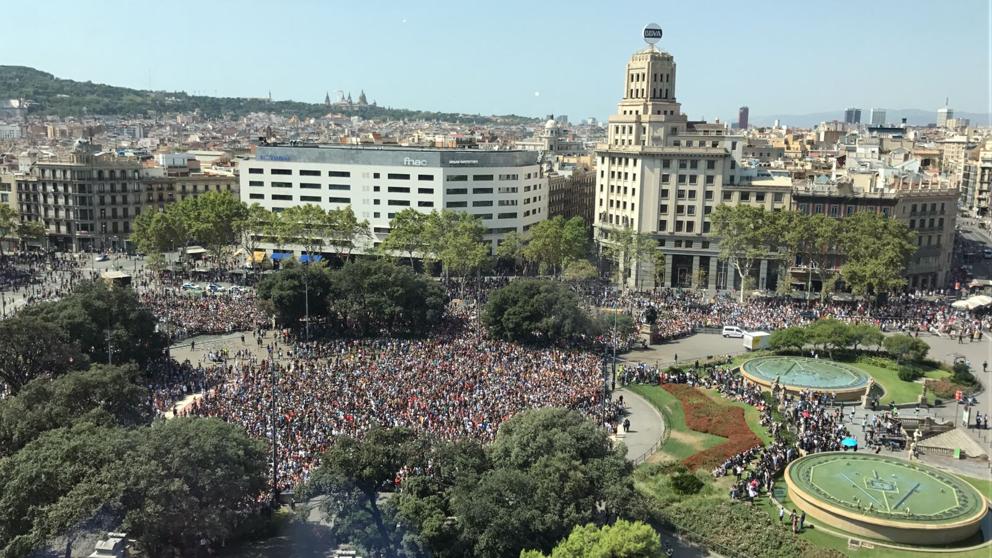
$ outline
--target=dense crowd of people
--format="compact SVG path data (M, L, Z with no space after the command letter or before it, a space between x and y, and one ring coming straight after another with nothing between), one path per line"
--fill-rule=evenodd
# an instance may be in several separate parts
M0 256L0 318L11 316L20 308L28 304L59 299L69 294L76 284L90 276L80 272L81 256L66 254L30 252L15 252Z
M273 394L271 378L274 373L279 443L279 477L285 489L306 480L321 453L328 448L335 436L359 434L375 425L408 427L436 438L449 440L464 437L492 440L501 422L523 409L554 406L576 409L615 430L618 408L603 406L603 380L598 356L577 350L528 348L488 338L474 321L452 321L437 336L420 340L390 338L336 340L267 347L272 356L284 350L288 359L273 365L266 359L236 356L228 362L224 383L206 391L205 395L187 409L190 414L219 417L244 426L251 435L268 438L270 409Z
M181 288L161 287L152 287L140 292L139 298L153 313L158 319L164 331L174 339L178 339L207 334L222 334L256 329L266 319L258 308L254 291L248 291L233 293L226 292L212 293L202 291L194 293L184 292Z

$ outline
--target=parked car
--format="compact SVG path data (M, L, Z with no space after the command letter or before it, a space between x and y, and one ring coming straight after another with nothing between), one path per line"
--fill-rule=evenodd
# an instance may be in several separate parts
M992 248L985 248L983 252L983 257L986 259L992 259Z
M211 293L222 292L226 289L224 287L216 283L208 283L207 286L207 291L208 289Z
M743 329L735 326L724 326L722 330L722 336L725 338L743 338L745 333Z
M106 254L100 254L95 257L95 261L98 262L104 262L109 261L110 257Z
M187 291L199 291L203 288L194 283L186 282L181 287L182 290Z

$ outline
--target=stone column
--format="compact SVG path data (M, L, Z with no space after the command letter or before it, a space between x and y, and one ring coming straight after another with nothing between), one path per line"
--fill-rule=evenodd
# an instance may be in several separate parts
M691 278L691 282L692 288L697 289L701 286L697 283L698 273L700 265L700 256L695 255L692 257Z
M765 289L766 287L768 268L768 260L762 259L759 265L759 276L758 283L755 288L761 289Z
M715 291L717 286L717 277L719 260L717 256L714 255L710 257L709 264L708 289Z
M673 254L666 254L665 263L665 271L664 276L662 280L662 287L672 287L673 261Z

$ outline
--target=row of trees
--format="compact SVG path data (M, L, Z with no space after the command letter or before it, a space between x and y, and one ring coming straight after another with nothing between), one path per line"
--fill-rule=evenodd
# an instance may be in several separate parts
M258 296L264 306L283 324L294 326L307 317L338 333L363 336L385 331L392 334L419 335L427 332L442 320L446 302L445 293L437 283L405 266L401 266L384 259L347 261L340 269L331 269L321 264L300 264L290 265L264 278L258 286Z
M494 442L486 447L475 441L431 442L403 429L374 429L358 440L342 436L324 456L307 489L308 494L329 494L328 510L335 518L333 529L338 538L355 542L375 556L494 557L519 556L525 548L549 552L576 527L589 524L601 526L639 513L639 501L631 479L632 465L624 459L625 448L612 446L606 432L574 411L550 408L522 412L502 424ZM392 499L380 498L381 487L392 484L398 470L411 470ZM590 532L587 539L600 539Z
M900 334L885 336L878 327L865 324L850 324L834 319L822 319L806 326L794 326L775 331L769 338L769 347L773 350L782 350L800 352L807 346L822 350L826 350L831 359L836 351L854 351L871 348L884 350L897 360L898 364L918 363L924 360L929 350L929 345L923 341L910 335Z
M807 271L807 287L815 274L823 286L822 295L826 296L840 279L857 295L880 295L903 287L906 283L903 273L916 247L914 234L901 222L875 212L862 211L840 219L820 214L809 215L793 211L772 211L749 205L720 205L712 212L713 231L720 240L720 255L731 262L745 287L741 291L742 300L750 278L761 260L778 260L781 266L780 285L784 291L790 288L790 271L797 258L801 258ZM844 260L837 270L833 263L839 259Z

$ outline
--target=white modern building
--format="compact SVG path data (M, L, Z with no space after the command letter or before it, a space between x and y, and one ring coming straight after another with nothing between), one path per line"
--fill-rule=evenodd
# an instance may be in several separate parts
M884 126L886 123L886 110L881 108L872 108L870 116L870 126Z
M400 147L292 144L257 146L256 158L239 162L240 196L245 203L255 203L277 212L294 205L313 204L327 210L351 206L359 220L369 220L376 245L385 238L394 214L410 207L425 213L447 209L474 214L480 218L487 231L485 238L495 249L503 235L510 232L524 232L536 223L547 218L548 197L547 178L542 175L537 152L519 151L489 151Z

